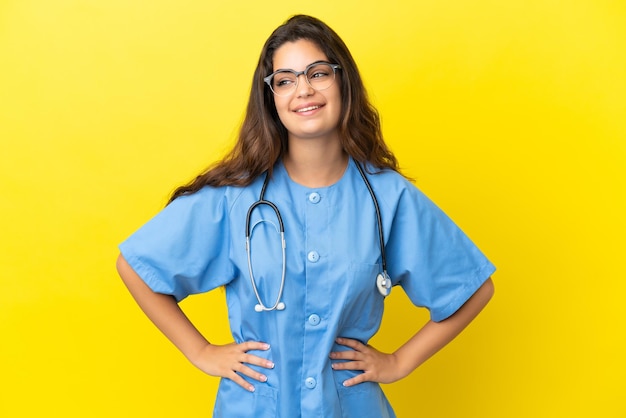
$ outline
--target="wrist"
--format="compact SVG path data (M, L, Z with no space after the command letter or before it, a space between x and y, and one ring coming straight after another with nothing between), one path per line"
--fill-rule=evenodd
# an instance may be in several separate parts
M414 371L420 364L415 362L413 356L410 356L407 350L403 350L401 348L392 354L394 358L396 374L397 374L397 381L405 377L406 377Z
M195 366L198 367L201 363L203 358L206 358L207 354L213 347L208 341L204 341L199 343L189 350L189 352L185 353L185 357Z

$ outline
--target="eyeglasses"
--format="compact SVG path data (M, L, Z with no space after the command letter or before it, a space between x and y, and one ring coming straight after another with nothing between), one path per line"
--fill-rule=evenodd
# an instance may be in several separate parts
M309 86L317 91L324 90L330 87L334 82L337 69L341 69L340 65L321 61L317 61L307 66L304 71L299 72L289 69L282 69L278 70L264 78L265 83L267 83L273 93L279 96L287 96L293 93L296 89L298 85L299 76L304 75Z

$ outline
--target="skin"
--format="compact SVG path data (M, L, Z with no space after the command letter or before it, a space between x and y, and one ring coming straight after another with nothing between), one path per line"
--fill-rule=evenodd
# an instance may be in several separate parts
M301 75L295 92L289 96L274 96L276 109L281 121L288 131L289 152L283 158L284 164L292 180L308 187L323 187L333 184L341 178L347 166L348 157L341 147L338 131L342 103L338 79L326 90L316 91L306 82L305 76ZM308 65L317 61L328 61L328 57L312 42L305 40L286 43L276 50L273 58L274 70L283 69L293 69L301 72ZM296 111L314 105L320 108L309 112L301 113Z
M276 109L282 122L288 130L289 152L283 158L284 165L292 180L308 187L323 187L333 184L341 178L347 166L348 157L340 145L337 127L339 123L341 103L339 83L335 82L330 88L317 92L300 76L298 87L292 95L285 97L275 96ZM265 342L250 341L239 344L216 345L209 342L197 329L182 311L173 297L153 292L120 255L117 261L117 268L121 278L140 307L148 317L169 340L185 355L192 364L207 374L230 379L247 390L254 391L254 386L242 378L238 373L260 382L268 380L265 375L251 369L249 365L270 369L274 367L273 362L247 353L252 350L267 350L270 346ZM429 321L414 334L409 340L393 353L384 353L353 339L338 338L337 343L353 350L329 353L331 360L345 360L331 365L336 370L362 370L361 374L344 382L344 386L352 386L367 381L390 383L404 378L452 340L473 320L489 301L494 291L493 282L489 278L456 313L440 322ZM274 71L280 68L301 71L310 63L320 60L328 61L324 53L312 42L304 40L286 43L276 50L274 57ZM315 105L320 108L304 113L297 113L298 108Z

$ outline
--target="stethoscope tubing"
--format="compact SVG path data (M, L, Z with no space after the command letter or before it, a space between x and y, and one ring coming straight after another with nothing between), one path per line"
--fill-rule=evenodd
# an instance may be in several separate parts
M281 310L285 310L285 305L281 300L285 282L286 272L286 242L284 236L284 224L278 207L272 202L263 199L269 176L267 174L262 190L261 195L259 200L252 204L248 210L246 218L246 248L248 269L252 287L258 302L254 309L258 312L264 311ZM276 215L278 220L281 239L282 255L282 267L280 288L275 302L271 307L267 307L262 301L256 283L253 272L251 258L251 230L250 225L251 215L254 209L262 205L266 205L272 208Z
M286 244L284 236L284 224L278 207L272 202L264 199L265 192L268 184L270 175L266 173L259 199L249 207L246 217L246 248L248 268L252 287L258 302L255 306L255 311L260 312L264 311L285 310L285 305L281 300L284 288L286 273ZM251 230L250 223L253 210L262 205L269 206L274 212L277 218L279 225L279 232L281 236L282 256L282 267L280 288L275 303L270 307L266 306L261 299L253 273L251 257ZM377 219L377 224L381 257L382 271L377 278L377 285L380 292L385 296L388 294L391 287L391 281L387 272L387 268L384 239L382 220L379 204L377 198L369 181L360 163L355 161L356 166L367 188L373 202Z
M382 269L385 275L387 275L387 267L385 249L384 237L383 232L382 217L380 211L378 200L369 181L366 176L360 164L356 161L356 165L360 174L363 179L366 186L371 196L375 209L377 219L377 223L379 239L379 244L381 252L381 259Z

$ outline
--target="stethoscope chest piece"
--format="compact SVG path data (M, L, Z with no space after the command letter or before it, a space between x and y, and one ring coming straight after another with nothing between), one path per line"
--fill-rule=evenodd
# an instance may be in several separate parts
M376 283L378 290L383 297L388 296L391 290L392 285L391 280L389 276L385 270L377 275Z

